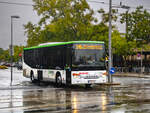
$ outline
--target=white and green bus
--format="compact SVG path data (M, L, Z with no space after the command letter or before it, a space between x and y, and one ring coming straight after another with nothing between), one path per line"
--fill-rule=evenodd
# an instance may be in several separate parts
M72 41L70 42L62 42L54 43L40 44L42 45L26 48L24 48L23 59L23 76L30 78L31 78L31 81L37 80L38 81L48 81L55 82L58 87L62 84L70 85L77 84L84 84L88 86L92 84L106 83L107 81L106 71L105 60L105 49L104 42L98 41Z

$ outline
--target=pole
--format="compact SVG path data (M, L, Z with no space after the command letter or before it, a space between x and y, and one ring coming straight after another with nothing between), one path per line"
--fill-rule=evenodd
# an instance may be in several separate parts
M112 57L111 44L111 37L112 27L111 23L112 15L112 0L109 0L109 45L108 43L109 49L109 70L108 70L109 72L112 66ZM108 77L108 82L110 83L114 82L112 80L112 74L111 76L110 71Z
M143 73L142 69L143 63L142 59L143 61L142 56L142 50L143 52L142 48L141 46L141 74Z
M13 61L13 18L11 16L11 43L10 47L11 61L11 84L9 85L12 85L13 77L13 69L12 65Z
M126 38L128 41L128 9L126 12Z
M12 67L13 63L13 18L21 18L19 16L13 15L15 16L11 16L11 42L10 49L11 63L11 81L10 85L12 86L13 76L13 65Z

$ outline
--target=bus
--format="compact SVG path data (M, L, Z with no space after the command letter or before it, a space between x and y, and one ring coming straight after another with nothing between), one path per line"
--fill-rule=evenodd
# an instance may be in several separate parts
M33 83L36 80L40 82L40 81L44 81L55 82L58 87L59 85L59 88L62 84L71 85L76 85L83 84L87 86L89 86L92 84L97 84L106 83L107 81L106 71L105 58L105 49L104 42L100 41L71 41L69 42L58 42L52 43L40 44L40 45L27 48L24 48L23 55L23 76L26 77L30 78Z

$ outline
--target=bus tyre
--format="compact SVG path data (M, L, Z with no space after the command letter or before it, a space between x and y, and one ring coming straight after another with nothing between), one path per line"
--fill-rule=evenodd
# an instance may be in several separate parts
M62 80L61 75L56 75L56 87L61 87L62 83Z

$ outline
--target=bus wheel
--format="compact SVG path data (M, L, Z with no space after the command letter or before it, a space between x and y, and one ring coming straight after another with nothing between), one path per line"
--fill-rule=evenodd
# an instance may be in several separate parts
M57 87L61 87L62 83L62 80L61 75L57 75L56 78L56 85Z
M36 82L35 81L34 75L33 72L31 72L30 77L32 83Z
M85 84L85 88L91 88L91 84Z

